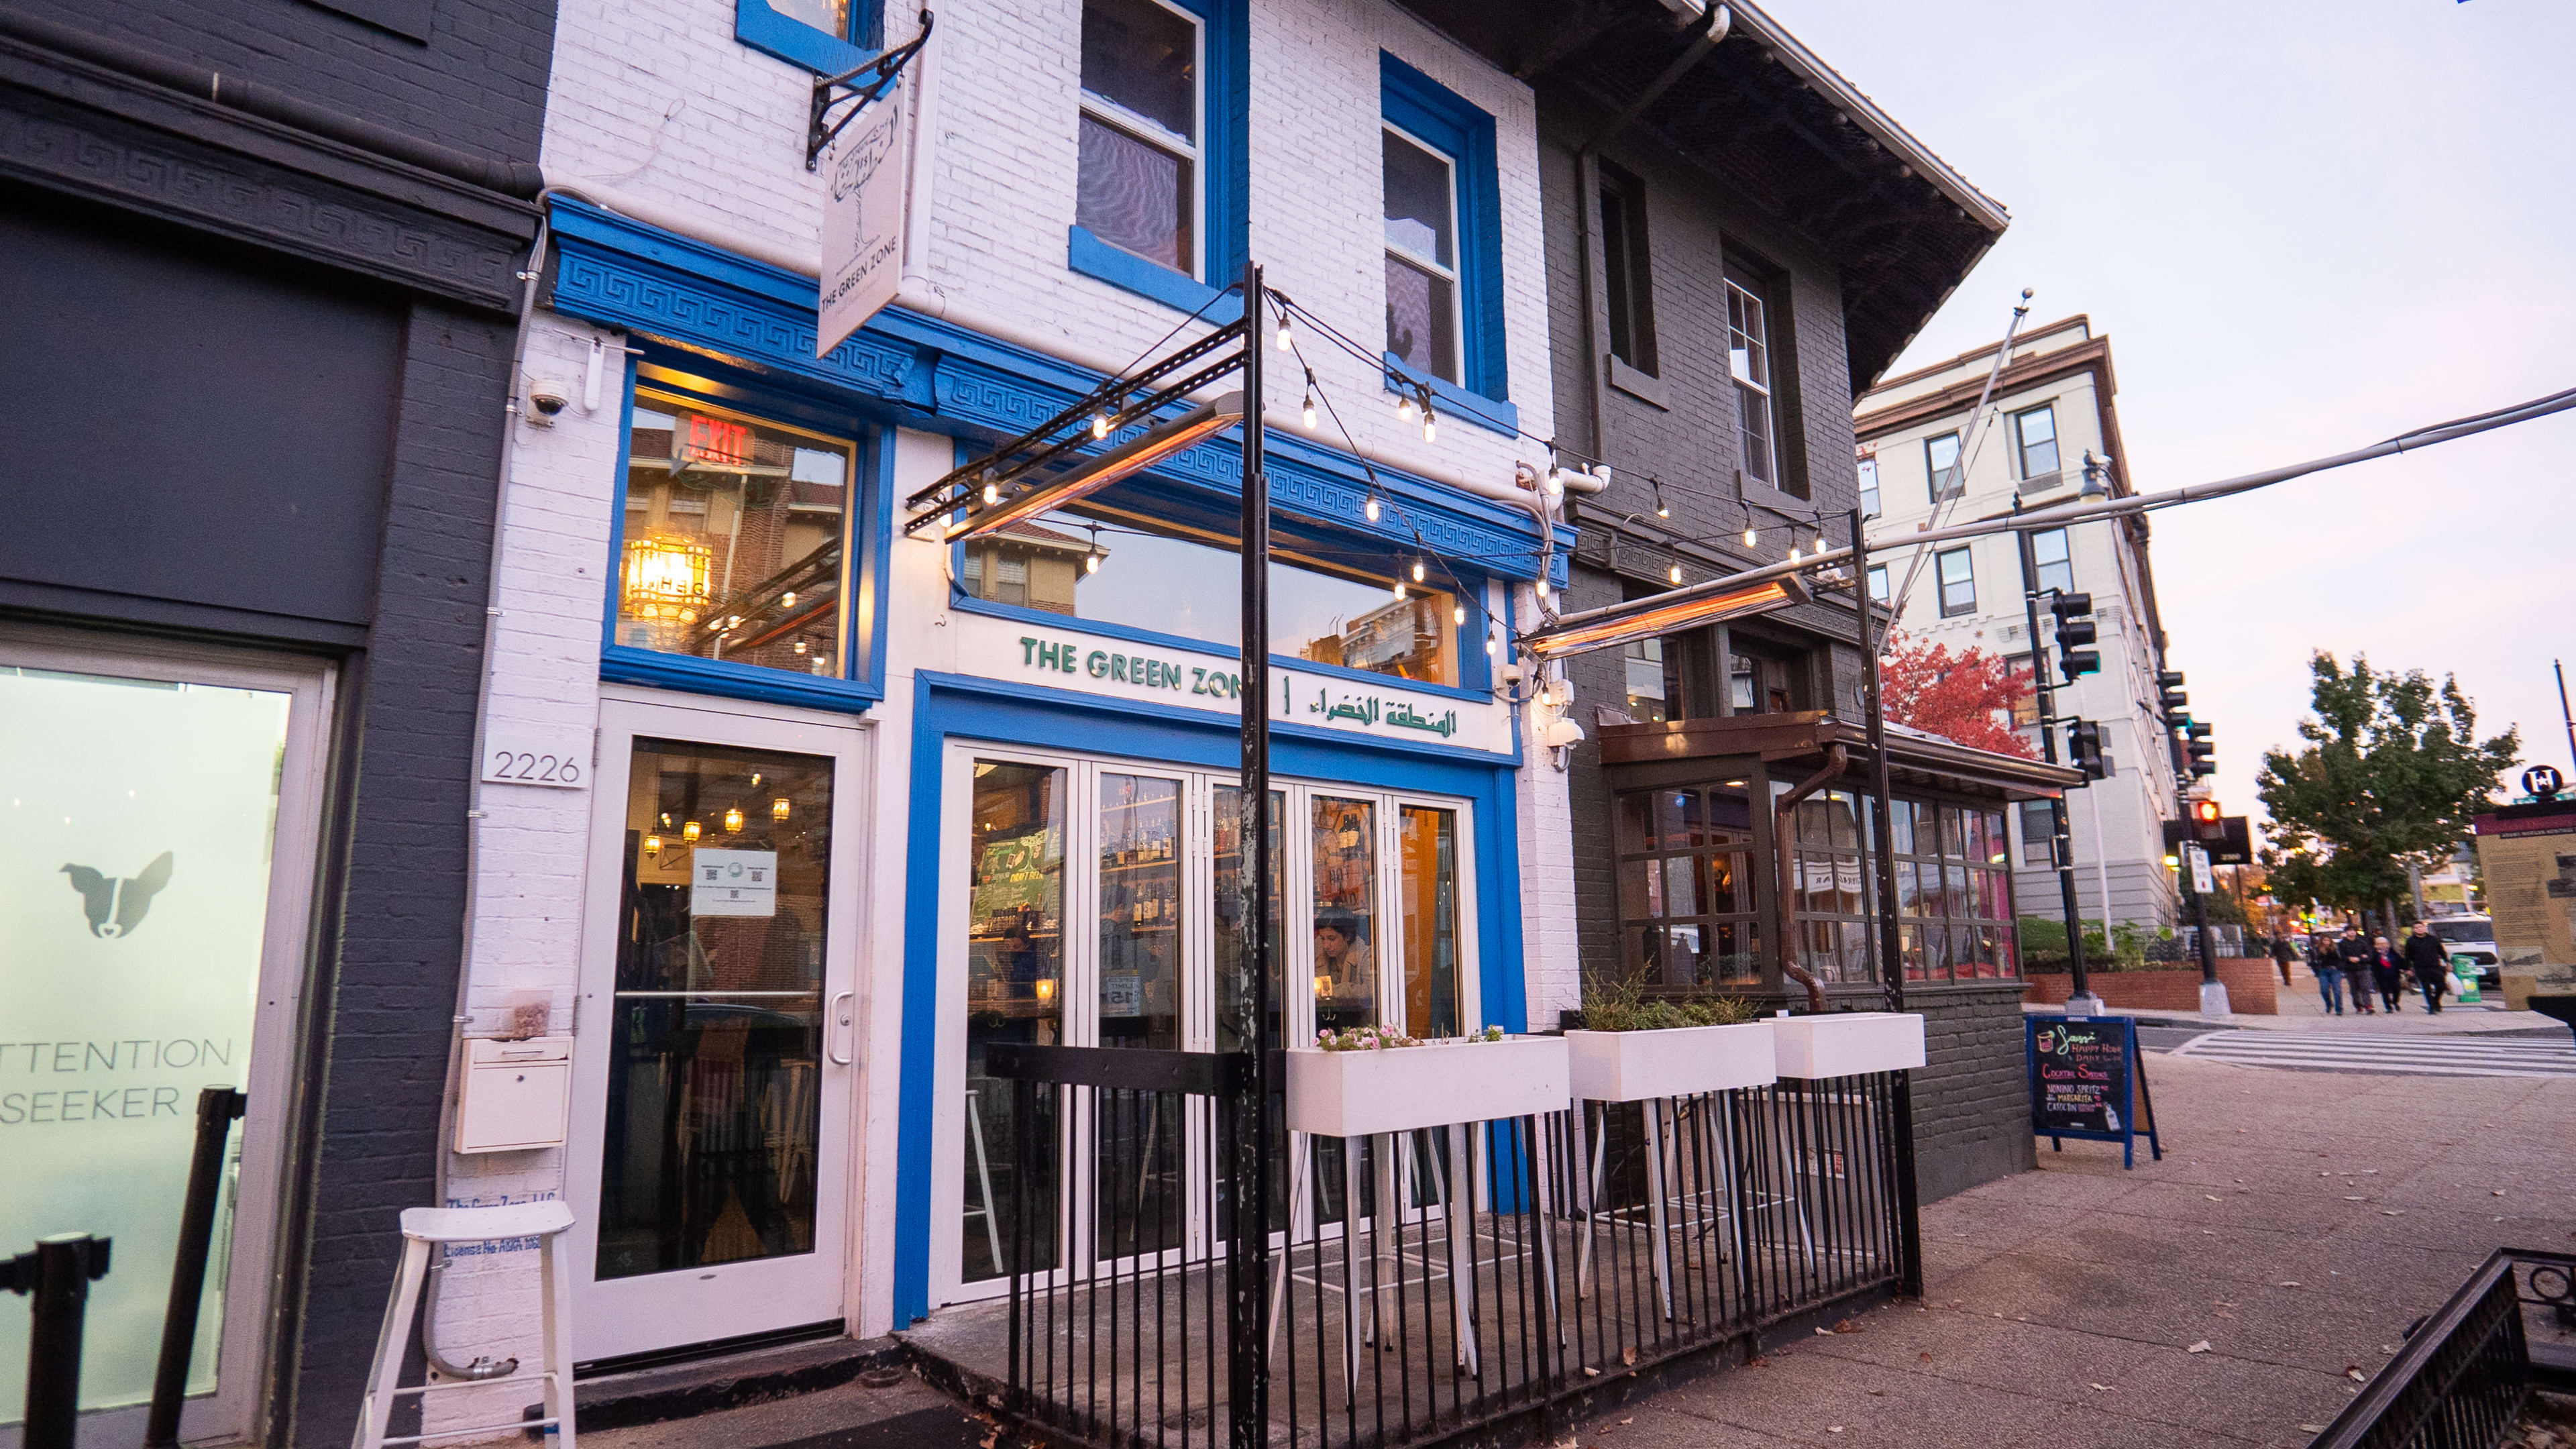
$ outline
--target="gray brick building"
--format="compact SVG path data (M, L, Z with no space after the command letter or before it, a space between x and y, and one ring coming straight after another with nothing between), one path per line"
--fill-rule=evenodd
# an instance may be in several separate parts
M495 490L522 277L532 243L554 7L536 0L25 0L0 13L0 321L11 406L1 429L16 467L11 526L0 534L0 768L18 817L1 902L13 1036L54 1043L25 1053L6 1115L16 1192L0 1209L0 1252L66 1230L113 1236L115 1270L92 1290L82 1440L96 1446L139 1443L201 1086L245 1089L181 1432L190 1440L345 1443L398 1250L396 1210L429 1200L454 1007ZM0 1404L19 1405L21 1313L0 1356Z

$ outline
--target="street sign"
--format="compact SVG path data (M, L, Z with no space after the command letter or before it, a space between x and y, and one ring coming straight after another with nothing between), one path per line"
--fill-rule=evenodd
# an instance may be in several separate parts
M908 98L906 88L898 84L824 150L821 168L826 188L815 356L826 357L895 296L900 284L907 218Z
M2554 766L2544 763L2530 766L2521 774L2521 782L2527 794L2541 798L2554 797L2563 790L2565 782L2563 776Z
M2161 1160L2161 1146L2132 1017L2079 1018L2064 1016L2037 1016L2026 1019L2026 1048L2033 1133L2051 1138L2053 1150L2062 1151L2062 1137L2121 1142L2124 1168L2133 1166L2135 1137L2144 1131L2155 1160Z
M2203 847L2194 843L2185 845L2183 855L2186 866L2190 873L2193 891L2205 895L2215 892L2215 884L2209 854Z

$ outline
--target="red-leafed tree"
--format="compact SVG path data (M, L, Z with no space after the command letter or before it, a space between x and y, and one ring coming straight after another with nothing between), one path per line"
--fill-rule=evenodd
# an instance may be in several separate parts
M2004 721L2032 690L2031 682L2015 673L2008 659L1973 646L1954 655L1945 644L1920 642L1900 633L1890 637L1881 665L1882 691L1887 719L1979 749L2033 759L2038 753L2027 738Z

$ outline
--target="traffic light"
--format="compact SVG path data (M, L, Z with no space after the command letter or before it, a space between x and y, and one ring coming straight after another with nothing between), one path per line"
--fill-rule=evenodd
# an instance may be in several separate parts
M2189 740L2206 741L2212 736L2212 726L2207 723L2185 720L2182 725Z
M2097 627L2091 619L2092 603L2089 593L2058 592L2051 600L2050 611L2056 618L2056 638L2062 675L2069 684L2082 675L2099 672L2100 656L2097 651L2080 647L2097 642Z
M2101 727L2098 723L2081 719L2069 720L2067 739L2069 763L2086 774L2088 778L2097 780L2107 777L2108 769L2103 756Z
M2223 808L2219 802L2209 798L2201 798L2191 802L2191 813L2194 824L2205 832L2222 829Z
M2160 671L2156 676L2156 682L2160 691L2161 706L2169 714L2182 709L2187 705L2188 696L2183 689L2185 675L2179 671Z

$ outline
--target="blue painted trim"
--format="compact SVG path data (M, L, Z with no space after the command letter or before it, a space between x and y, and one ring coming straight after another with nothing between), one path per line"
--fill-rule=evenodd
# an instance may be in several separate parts
M616 639L633 416L644 361L629 356L625 382L605 584L599 678L603 680L758 702L857 713L884 699L885 617L878 604L890 563L894 441L886 429L873 429L859 438L847 516L849 558L854 562L844 600L848 678L809 676L735 662L664 653L618 644ZM650 385L684 394L712 392L711 400L755 412L769 410L798 420L815 415L810 405L752 388L695 389L658 377ZM657 347L647 349L648 359L674 355ZM848 427L846 418L824 426Z
M840 37L778 13L764 0L736 0L735 35L740 43L774 57L822 74L840 74L866 64L878 54L880 17L878 0L855 0L851 8L852 37Z
M1220 288L1237 283L1249 256L1250 51L1249 0L1206 0L1207 136L1203 149L1207 171L1207 244L1204 249L1207 283Z
M903 1039L899 1075L894 1310L899 1325L930 1313L930 1243L939 1005L939 891L942 851L952 847L938 828L946 744L953 738L1090 752L1225 771L1240 766L1239 726L1235 718L1157 706L1144 716L1129 702L925 671L915 677L910 790L914 813L906 864L904 978L900 995ZM1528 1030L1520 911L1515 762L1492 756L1424 756L1414 748L1277 725L1271 764L1279 775L1461 797L1473 806L1481 1006L1486 1020L1516 1032ZM917 828L927 810L932 828Z
M1241 315L1240 297L1219 297L1219 289L1104 242L1078 223L1068 228L1068 267L1074 271L1186 313L1196 313L1215 326L1229 324Z
M1519 436L1517 405L1498 401L1467 390L1414 367L1391 352L1381 355L1388 375L1382 379L1383 390L1390 395L1397 395L1396 379L1400 377L1428 388L1441 415L1511 437Z
M1240 660L1240 646L1094 619L1081 618L971 597L952 587L951 609L973 613ZM1270 658L1274 668L1293 670L1391 688L1398 688L1477 703L1490 702L1489 687L1450 686L1406 679L1392 675L1274 654ZM1480 640L1472 652L1477 660L1485 659ZM1461 653L1461 666L1465 674L1466 657Z
M1464 382L1467 390L1497 404L1508 399L1496 125L1493 116L1389 53L1381 52L1381 102L1384 119L1447 152L1456 166L1459 209L1459 254L1465 339Z

